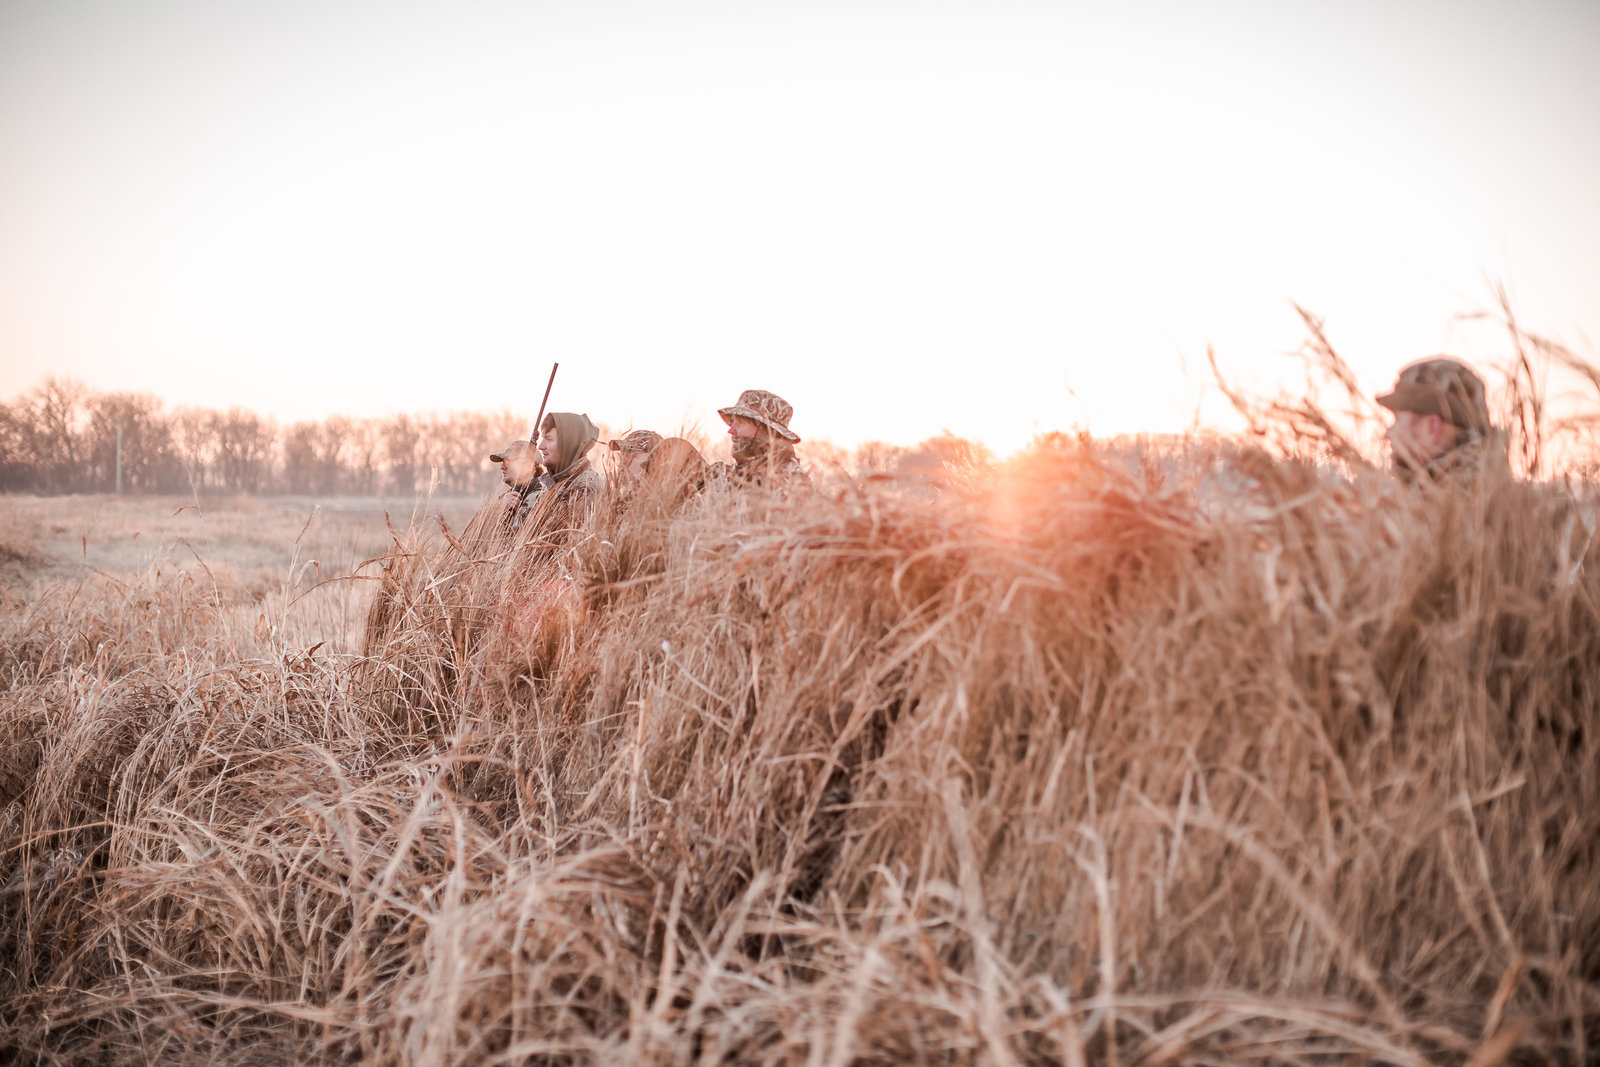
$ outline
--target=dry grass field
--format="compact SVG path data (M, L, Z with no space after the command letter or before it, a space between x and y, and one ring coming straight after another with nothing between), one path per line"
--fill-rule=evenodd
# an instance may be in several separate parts
M310 587L308 558L329 578L387 547L382 524L325 513L295 548L302 513L248 501L210 511L205 535L182 513L145 527L172 565L131 566L133 504L7 500L7 567L47 567L40 582L10 581L0 639L0 1041L19 1062L312 1063L1586 1064L1600 1059L1600 565L1591 487L1491 479L1462 490L1405 490L1380 470L1328 468L1233 445L1133 464L1088 442L1055 441L934 495L838 480L790 500L715 487L697 499L608 499L590 526L505 540L490 520L409 523L371 580Z
M108 583L172 580L198 582L210 591L212 608L248 621L261 615L264 607L301 594L327 579L352 575L362 562L382 555L392 543L384 515L401 531L438 513L459 526L469 520L480 502L456 498L401 503L359 498L314 501L285 497L200 498L97 495L45 496L8 495L0 499L0 588L16 603ZM347 650L357 640L370 591L362 581L334 583L316 596L302 599L281 621Z

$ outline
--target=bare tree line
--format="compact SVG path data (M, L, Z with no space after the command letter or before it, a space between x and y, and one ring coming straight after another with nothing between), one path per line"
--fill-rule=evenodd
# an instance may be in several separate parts
M121 438L121 489L126 492L159 494L226 493L408 497L427 490L449 495L475 495L497 487L500 479L486 455L504 442L527 436L527 416L506 411L494 413L396 414L367 419L341 415L284 424L238 406L224 411L192 407L169 409L151 394L94 391L76 380L51 377L9 402L0 402L0 492L58 493L111 492L117 488L119 426ZM946 433L907 448L872 440L851 451L814 438L806 441L804 459L813 468L846 470L859 475L888 474L919 484L939 483L948 471L994 458L983 445ZM706 448L712 443L695 432L696 446Z
M476 494L495 485L487 455L492 448L527 433L526 417L509 413L396 414L377 418L334 417L283 424L240 407L222 411L190 407L167 410L159 399L147 394L94 391L74 380L51 378L0 406L0 491L37 493L108 492L117 488L119 427L122 490L143 493L263 493L408 496L425 489L448 494Z

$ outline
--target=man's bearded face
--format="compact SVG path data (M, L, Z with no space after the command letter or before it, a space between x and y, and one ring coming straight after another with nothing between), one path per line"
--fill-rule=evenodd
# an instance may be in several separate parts
M768 438L764 431L750 436L736 436L732 438L732 453L735 460L749 460L758 458L766 453L768 442Z

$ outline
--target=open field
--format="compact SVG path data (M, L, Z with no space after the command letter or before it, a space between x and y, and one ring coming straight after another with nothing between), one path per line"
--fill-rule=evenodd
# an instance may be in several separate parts
M1487 481L1463 491L1407 491L1378 470L1334 471L1225 444L1142 464L1059 439L930 496L872 482L787 500L717 488L690 502L609 500L589 528L507 542L483 524L419 523L367 581L306 590L305 560L341 569L384 546L382 524L326 511L294 548L305 511L247 502L211 509L206 568L139 564L132 544L202 537L187 514L139 516L125 501L18 501L11 555L46 561L43 581L12 583L0 629L0 1042L38 1062L739 1063L1592 1063L1600 1052L1600 564L1592 487Z
M11 494L0 497L0 586L15 596L36 596L43 585L68 590L91 578L135 579L146 574L184 575L208 587L216 604L227 606L241 617L259 615L262 605L302 593L326 579L353 573L362 562L381 556L392 544L384 513L400 531L440 514L459 528L471 518L480 500L459 498L395 501L368 498L224 497L209 498L115 495L34 496ZM358 629L369 592L364 581L326 587L288 612L285 620L347 650Z

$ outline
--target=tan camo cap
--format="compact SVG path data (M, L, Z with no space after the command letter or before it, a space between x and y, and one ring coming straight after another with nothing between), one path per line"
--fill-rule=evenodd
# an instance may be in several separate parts
M499 451L489 455L490 460L497 463L516 459L531 448L531 443L526 440L516 440L505 446Z
M802 439L787 426L793 415L793 407L776 394L765 390L752 389L742 392L736 405L719 409L718 413L730 426L734 417L743 417L765 426L792 444Z
M659 433L646 429L635 429L620 438L614 438L608 441L608 448L612 451L634 454L651 453L659 446L663 439Z
M1379 404L1393 411L1407 411L1423 415L1436 415L1459 428L1485 433L1490 427L1484 383L1477 373L1459 361L1448 357L1434 357L1403 367L1393 390L1376 398Z

